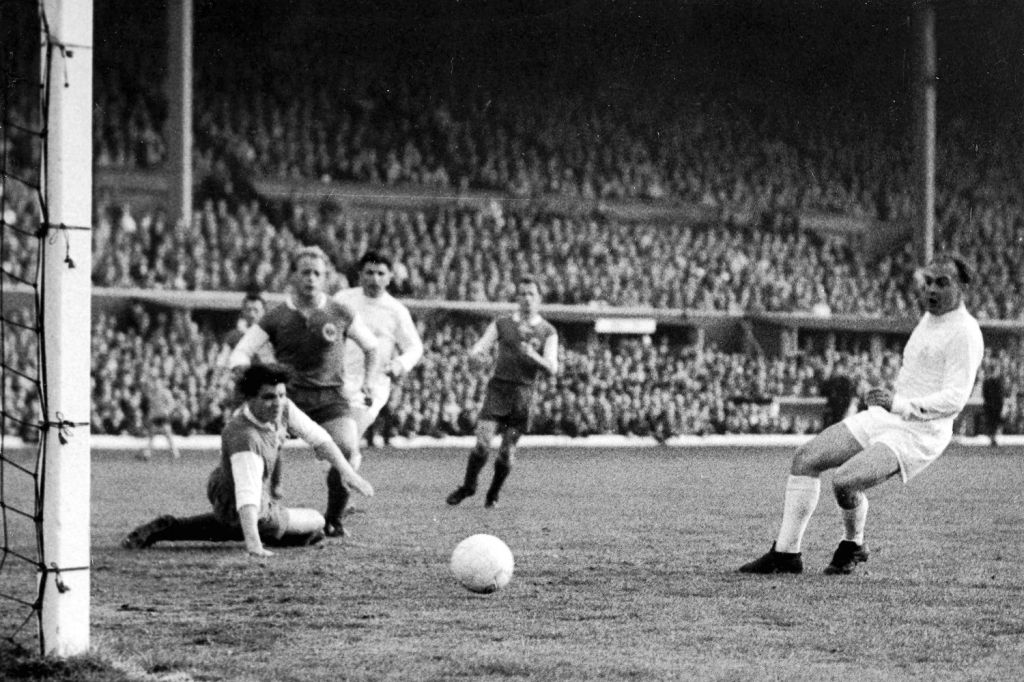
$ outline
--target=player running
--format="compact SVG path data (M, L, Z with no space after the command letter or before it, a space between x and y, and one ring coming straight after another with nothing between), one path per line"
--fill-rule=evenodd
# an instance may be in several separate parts
M514 464L516 445L520 437L528 428L534 383L539 373L543 372L551 376L558 373L558 338L555 328L538 314L541 296L538 284L532 277L526 276L519 280L516 291L518 313L498 316L469 351L470 359L482 359L490 356L492 348L498 347L493 374L488 384L485 399L478 416L476 431L476 445L469 455L463 483L445 498L449 505L456 505L475 493L479 473L488 460L494 435L501 434L501 442L494 466L493 478L485 498L485 506L489 508L497 505L500 491Z
M971 394L983 355L983 339L978 323L964 306L964 287L972 281L972 274L960 255L938 254L920 274L921 294L926 311L908 339L894 388L873 387L866 396L868 408L824 430L795 453L786 485L782 521L775 543L767 554L738 568L741 573L802 573L801 539L818 501L821 473L836 468L832 483L846 532L824 573L829 574L848 574L869 557L864 535L868 503L865 491L899 474L905 484L936 460L951 441L954 419L965 406Z
M386 291L392 279L392 262L384 255L375 251L368 251L359 259L359 286L341 291L334 295L335 302L354 310L361 321L372 331L378 342L378 354L382 370L369 388L372 401L367 405L355 387L364 385L365 363L362 351L356 342L348 342L345 351L345 383L349 394L350 412L346 417L358 442L389 400L392 383L412 370L423 356L423 345L408 308ZM361 462L357 459L350 459L351 464L358 471Z

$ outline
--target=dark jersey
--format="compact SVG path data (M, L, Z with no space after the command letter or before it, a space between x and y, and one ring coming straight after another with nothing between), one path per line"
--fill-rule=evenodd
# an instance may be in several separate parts
M286 303L278 306L263 316L258 324L268 335L277 361L289 367L293 372L292 385L298 387L343 387L343 360L345 345L345 334L352 321L351 311L328 297L325 303L311 312L307 317Z
M524 342L528 344L538 353L543 355L543 349L548 338L556 334L554 327L542 318L532 325L511 315L504 315L495 319L497 334L497 354L493 378L517 384L531 385L542 368L523 354L520 345Z

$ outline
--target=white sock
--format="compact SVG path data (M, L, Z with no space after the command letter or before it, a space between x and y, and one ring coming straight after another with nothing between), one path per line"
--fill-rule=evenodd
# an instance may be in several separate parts
M790 475L787 480L782 521L774 549L779 552L790 553L800 553L802 537L818 502L820 490L820 479L816 477Z
M852 509L841 509L845 533L845 540L854 542L860 545L864 545L864 533L866 522L866 517L869 505L867 497L860 492L858 505Z

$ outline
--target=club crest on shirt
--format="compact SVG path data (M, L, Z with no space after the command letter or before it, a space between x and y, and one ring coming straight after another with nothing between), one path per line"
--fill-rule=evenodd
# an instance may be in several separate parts
M337 325L335 323L328 321L323 324L321 328L321 335L324 340L329 343L333 343L337 340L339 333Z

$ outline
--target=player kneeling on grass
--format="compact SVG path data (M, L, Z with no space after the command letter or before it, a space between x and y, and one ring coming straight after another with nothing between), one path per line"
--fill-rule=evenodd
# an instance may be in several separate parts
M289 430L313 446L318 458L328 461L347 483L364 495L372 497L373 487L355 472L325 429L315 423L287 398L288 370L278 365L251 365L240 374L237 387L244 403L222 430L221 463L209 476L207 491L214 512L185 518L163 515L133 530L122 543L125 548L144 548L161 541L244 541L248 554L259 557L273 556L264 546L289 546L314 544L324 538L325 518L315 509L283 507L271 494L271 475Z
M821 473L835 468L832 484L845 526L845 535L824 573L829 574L848 574L869 556L863 537L869 502L863 492L899 474L906 483L940 456L951 440L954 420L968 402L983 355L983 339L978 323L965 307L963 289L973 278L965 261L958 254L938 254L919 275L918 284L925 312L908 339L893 390L876 386L866 394L867 409L827 428L796 452L787 481L781 526L775 543L767 554L738 568L740 572L761 574L802 572L801 539L818 502Z

